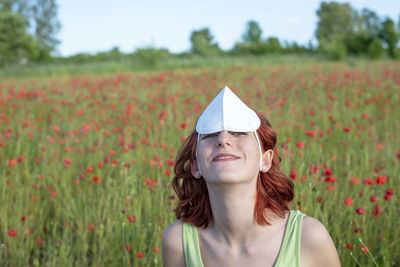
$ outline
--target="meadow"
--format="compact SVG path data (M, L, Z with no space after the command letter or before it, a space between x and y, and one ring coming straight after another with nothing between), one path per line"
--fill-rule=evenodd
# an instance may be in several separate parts
M399 203L400 165L400 61L382 61L357 64L313 62L309 63L210 67L176 70L46 77L2 78L0 84L0 266L161 266L161 235L166 226L175 220L173 211L176 200L171 184L175 156L182 142L194 127L197 117L226 84L241 98L252 107L266 115L278 133L278 147L282 162L281 169L295 184L295 199L291 204L291 209L298 209L320 220L329 231L337 248L343 266L400 266L400 207Z

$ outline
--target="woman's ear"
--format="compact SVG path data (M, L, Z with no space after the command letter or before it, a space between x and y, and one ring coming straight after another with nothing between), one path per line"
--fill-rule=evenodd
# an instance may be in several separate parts
M272 161L274 154L273 150L270 149L266 151L263 154L262 161L263 159L262 166L261 172L266 173L269 171L272 165Z
M199 168L197 164L197 162L191 162L191 171L192 175L196 178L200 178L201 176L201 174Z

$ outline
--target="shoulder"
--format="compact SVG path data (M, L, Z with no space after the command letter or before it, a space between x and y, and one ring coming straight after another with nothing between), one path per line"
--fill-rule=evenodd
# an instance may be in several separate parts
M301 261L303 266L340 266L340 263L336 248L326 228L321 222L314 218L308 216L304 216L302 225L301 246Z
M167 227L163 233L162 238L162 250L163 266L185 266L185 262L184 255L182 240L182 221L178 220Z

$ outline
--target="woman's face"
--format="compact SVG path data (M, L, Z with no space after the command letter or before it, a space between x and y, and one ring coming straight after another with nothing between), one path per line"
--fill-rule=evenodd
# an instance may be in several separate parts
M240 183L257 178L260 166L260 154L257 140L254 132L234 132L224 130L224 131L208 134L200 134L197 150L197 162L202 174L207 183Z

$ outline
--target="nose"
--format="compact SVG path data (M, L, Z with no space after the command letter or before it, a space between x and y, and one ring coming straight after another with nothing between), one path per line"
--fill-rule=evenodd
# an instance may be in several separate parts
M224 130L219 133L217 140L217 145L218 147L223 146L231 146L231 137L228 131Z

